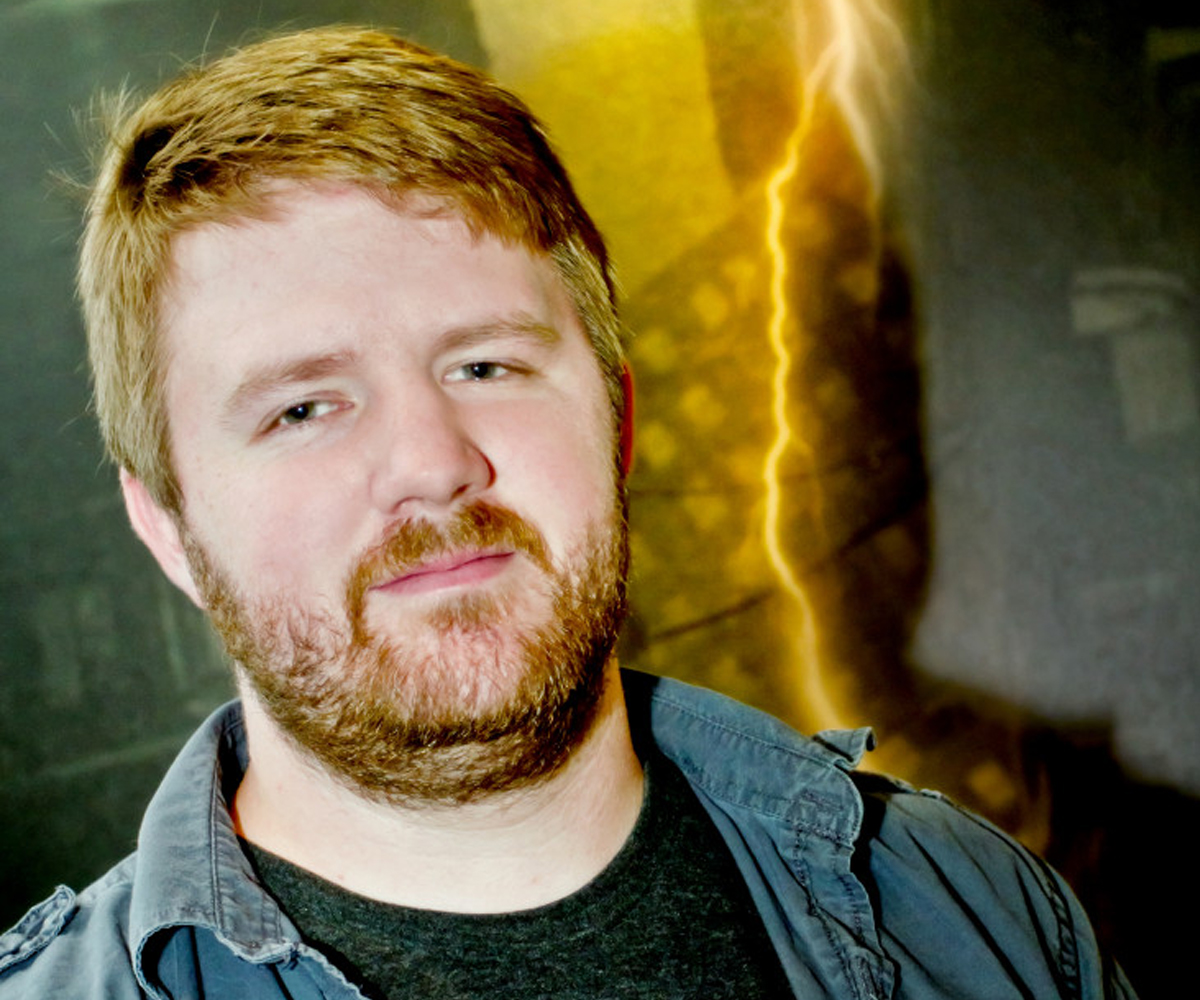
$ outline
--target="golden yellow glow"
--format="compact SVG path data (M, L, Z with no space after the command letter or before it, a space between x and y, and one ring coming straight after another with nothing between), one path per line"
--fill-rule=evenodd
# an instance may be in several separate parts
M772 408L775 436L764 463L763 478L765 495L764 538L768 559L785 593L794 604L797 613L795 649L800 676L800 710L815 729L826 723L837 724L838 714L824 682L814 610L807 591L788 560L780 541L780 519L782 492L779 471L781 461L790 447L798 447L812 465L812 450L794 434L787 414L788 384L792 368L792 357L787 342L790 314L786 293L788 259L782 240L782 227L786 216L782 190L795 176L811 109L807 93L800 120L789 140L784 160L773 174L767 188L768 210L766 237L771 263L769 340L775 362L772 384Z
M775 364L772 382L772 412L775 435L764 461L764 541L769 561L783 590L796 609L794 648L799 676L795 713L809 729L843 728L848 724L831 683L832 665L825 663L812 598L803 580L789 560L781 539L782 486L779 467L790 449L799 453L809 469L811 515L818 535L824 530L822 499L813 448L792 426L788 414L794 359L787 342L808 343L808 339L789 309L787 290L789 263L782 232L788 212L783 192L796 177L820 102L831 101L845 122L871 178L878 178L878 164L866 115L853 85L863 74L865 60L875 60L868 70L880 72L879 51L871 51L868 40L882 27L895 37L899 31L883 10L870 0L811 0L807 4L794 3L800 65L811 65L803 77L797 122L786 145L784 158L768 180L765 242L771 260L769 341ZM823 23L825 36L814 62L804 51L807 41L822 32L805 29L816 20Z
M674 260L725 223L738 204L720 153L702 36L697 23L696 0L472 0L476 21L489 58L489 70L523 96L545 121L583 199L608 240L625 295L631 297Z

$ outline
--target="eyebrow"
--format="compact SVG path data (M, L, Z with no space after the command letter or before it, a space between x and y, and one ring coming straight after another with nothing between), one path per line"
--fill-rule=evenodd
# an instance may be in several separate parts
M231 392L224 407L224 416L228 421L254 409L258 402L292 386L341 372L352 366L358 357L354 351L340 351L326 354L307 356L288 361L265 365L251 371Z
M439 337L444 347L467 348L505 337L515 337L528 340L546 347L552 347L562 342L562 334L556 327L540 321L525 313L518 313L510 317L491 319L481 323L450 328Z

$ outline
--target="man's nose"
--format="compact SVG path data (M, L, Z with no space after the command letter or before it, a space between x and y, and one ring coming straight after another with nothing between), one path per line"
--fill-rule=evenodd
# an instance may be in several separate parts
M393 404L379 407L372 431L371 499L379 509L390 515L403 515L441 508L485 490L495 477L493 467L464 420L461 408L441 386L427 382L415 384L411 380Z

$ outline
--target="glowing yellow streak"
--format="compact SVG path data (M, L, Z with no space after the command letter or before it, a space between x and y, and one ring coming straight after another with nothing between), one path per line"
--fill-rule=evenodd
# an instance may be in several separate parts
M831 23L830 37L804 81L799 118L786 146L784 160L768 180L766 243L771 261L769 341L775 361L772 389L772 408L775 437L764 461L763 476L765 491L764 536L767 557L785 593L794 601L798 614L795 648L800 672L800 711L811 729L844 727L846 723L826 684L815 612L808 592L788 560L779 536L782 496L779 467L789 447L797 447L815 468L812 447L794 434L787 416L789 379L794 361L785 341L790 319L786 290L788 260L782 237L786 213L782 192L797 173L806 141L811 133L820 94L831 94L872 179L879 175L866 117L853 93L853 80L860 63L859 43L870 38L868 21L890 33L898 51L903 49L898 27L877 5L867 0L857 7L852 0L829 0L825 11ZM865 53L869 69L878 74L882 67L877 51ZM813 498L816 526L823 527L819 492ZM817 489L815 474L808 481Z
M824 684L815 615L809 595L787 559L780 540L780 516L782 497L778 466L790 445L800 446L812 465L814 455L807 443L796 439L787 416L788 384L793 359L786 342L789 314L786 290L788 262L781 235L786 215L782 191L796 175L805 139L810 132L815 105L815 88L806 83L799 120L787 143L784 159L767 184L767 219L766 242L772 263L770 292L771 308L768 336L775 362L772 386L772 409L775 437L765 459L763 475L765 491L764 537L768 560L798 612L795 646L800 672L801 709L810 728L831 728L844 724ZM832 50L827 49L817 69L824 65Z

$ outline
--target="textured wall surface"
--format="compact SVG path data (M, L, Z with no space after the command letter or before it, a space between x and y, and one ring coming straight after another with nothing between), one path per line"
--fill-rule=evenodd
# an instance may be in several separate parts
M1146 996L1177 974L1158 957L1184 948L1137 915L1164 904L1155 881L1199 890L1196 863L1177 858L1168 879L1139 878L1146 854L1199 818L1200 591L1200 184L1200 21L1125 2L913 0L881 22L870 4L812 0L614 0L601 4L523 0L267 0L251 5L204 0L17 0L0 7L3 131L0 137L0 387L0 923L63 881L80 886L134 846L138 815L177 746L230 688L220 654L197 613L169 587L132 537L88 414L83 339L70 287L79 202L51 173L87 176L79 125L97 88L150 87L183 64L269 29L341 20L384 24L497 73L544 117L612 247L622 275L638 390L638 442L633 480L634 608L621 653L629 663L724 689L805 727L871 722L883 738L875 765L947 789L1044 850L1071 877Z

